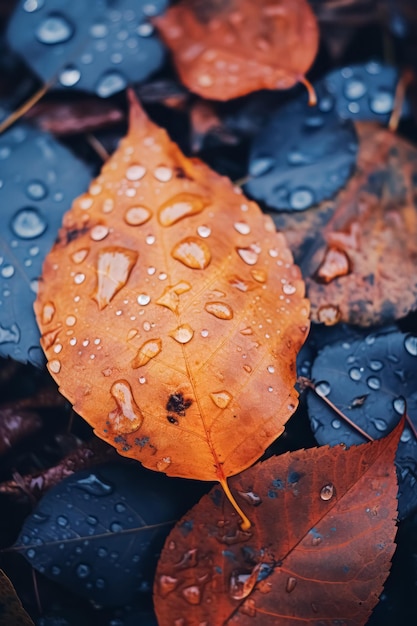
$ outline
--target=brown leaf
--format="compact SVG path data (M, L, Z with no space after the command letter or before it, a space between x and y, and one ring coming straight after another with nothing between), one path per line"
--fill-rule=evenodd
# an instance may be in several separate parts
M404 420L387 438L347 449L324 447L298 451L272 458L231 479L230 484L237 499L254 523L249 532L240 531L236 514L219 489L215 487L180 521L167 538L156 572L154 598L159 626L194 626L205 623L215 626L234 624L257 626L329 625L359 626L365 623L377 601L390 568L390 562L394 549L397 486L394 458Z
M174 61L182 81L192 91L208 99L227 100L261 89L289 89L299 82L305 82L305 74L313 63L318 47L318 29L315 17L306 0L259 0L255 2L251 0L183 0L154 21L163 39L174 55Z
M34 626L33 622L24 609L10 580L2 570L0 570L0 626Z
M286 234L290 246L303 271L312 307L312 320L330 324L341 320L355 325L368 326L375 324L386 324L405 315L417 307L417 284L415 277L417 266L417 221L415 181L417 176L417 149L403 139L372 123L356 123L360 143L356 172L346 187L333 202L327 202L302 214L295 215L283 214L276 216L275 222Z
M160 129L151 123L132 96L130 132L85 195L77 199L66 216L57 243L47 258L35 308L49 370L75 408L95 429L96 434L118 448L119 453L140 460L146 467L172 475L219 481L251 465L280 433L298 403L295 388L295 356L308 331L308 303L304 298L304 285L282 235L276 233L272 220L228 181L197 160L188 160Z

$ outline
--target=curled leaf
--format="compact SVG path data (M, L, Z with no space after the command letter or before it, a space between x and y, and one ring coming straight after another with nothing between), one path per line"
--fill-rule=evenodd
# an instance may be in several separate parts
M298 403L295 388L295 356L308 331L308 303L304 297L304 283L281 234L277 234L271 220L226 179L219 176L199 161L187 159L160 128L151 123L132 96L130 132L85 195L79 197L65 217L58 241L44 265L43 278L35 307L49 370L75 408L95 429L96 434L118 448L119 453L140 460L146 467L172 475L219 481L251 465L280 433Z
M163 39L172 52L177 69L183 82L193 91L208 99L227 100L261 89L287 89L299 82L305 82L305 75L314 61L318 46L318 30L315 16L306 0L282 0L278 2L242 0L215 1L183 0L154 21Z

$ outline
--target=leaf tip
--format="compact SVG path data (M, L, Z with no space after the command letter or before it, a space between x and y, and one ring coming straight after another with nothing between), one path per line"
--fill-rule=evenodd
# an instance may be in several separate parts
M127 96L129 107L129 127L130 131L139 127L149 120L137 97L135 92L131 87L127 91Z

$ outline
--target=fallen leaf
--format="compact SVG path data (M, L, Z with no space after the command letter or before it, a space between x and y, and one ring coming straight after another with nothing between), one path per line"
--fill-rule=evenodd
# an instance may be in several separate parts
M372 123L357 122L356 127L359 138L359 151L357 159L357 169L344 190L340 192L333 202L325 202L301 215L274 215L275 224L284 231L305 278L314 321L332 324L341 320L355 325L366 326L390 323L417 308L417 285L415 279L417 251L417 214L415 204L416 148L400 137Z
M271 219L229 182L197 160L188 160L162 130L151 123L131 94L131 122L129 134L85 195L79 197L66 215L57 243L46 260L35 309L50 372L78 413L94 426L96 434L116 447L121 454L140 460L148 468L174 475L205 480L223 480L251 465L283 430L285 423L297 406L295 357L308 332L308 302L304 297L304 283L281 234L277 234Z
M9 22L7 37L10 47L21 56L31 68L45 83L52 80L55 89L76 89L95 93L100 97L105 98L125 89L129 83L142 81L161 66L164 58L163 46L154 34L149 18L164 10L167 4L166 0L153 0L152 4L145 0L113 0L109 3L86 2L79 0L64 3L59 0L50 0L46 2L29 2L21 0Z
M0 136L1 181L0 186L0 203L2 208L0 216L0 288L2 296L0 303L0 356L9 356L21 362L29 361L39 367L44 365L44 358L39 345L39 332L33 313L33 304L44 257L54 242L64 212L76 196L85 190L90 179L89 168L50 135L24 124L18 124Z
M154 586L154 600L159 626L187 623L190 614L192 624L208 623L212 626L224 626L230 624L249 625L338 624L357 626L365 624L382 591L395 547L397 490L394 457L403 422L389 436L381 440L348 449L323 447L297 451L266 460L229 481L239 503L255 522L249 532L240 531L237 516L219 488L214 487L176 526L167 538L157 569Z
M0 626L34 626L33 622L23 607L10 580L2 570L0 570Z
M400 518L406 517L417 505L416 479L417 471L417 382L416 368L417 358L417 337L394 330L381 330L353 340L342 340L323 348L313 362L311 375L315 382L318 394L326 397L351 421L373 438L380 438L392 429L406 410L411 423L406 425L401 435L396 458L400 484L399 503ZM307 397L308 411L314 435L319 444L337 445L343 442L347 446L363 442L364 438L351 426L338 415L318 396L310 392Z
M217 0L184 0L154 20L160 34L174 56L174 61L182 81L192 91L208 99L227 100L261 89L289 89L299 82L306 82L305 75L312 64L317 53L319 36L315 16L306 0L286 0L274 1L228 0L224 3Z
M202 494L201 486L188 482L185 489L182 481L149 472L139 467L126 467L108 463L89 470L82 470L61 481L44 496L32 513L26 519L13 549L19 551L35 569L54 581L102 606L131 604L141 588L147 592L153 579L157 556L172 525Z

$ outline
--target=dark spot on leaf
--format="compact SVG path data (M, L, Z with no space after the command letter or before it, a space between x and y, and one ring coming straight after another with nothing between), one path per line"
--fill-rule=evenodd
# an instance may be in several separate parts
M167 411L175 413L181 416L184 416L186 411L192 404L192 399L185 399L182 393L180 392L170 395L170 396L166 406Z

